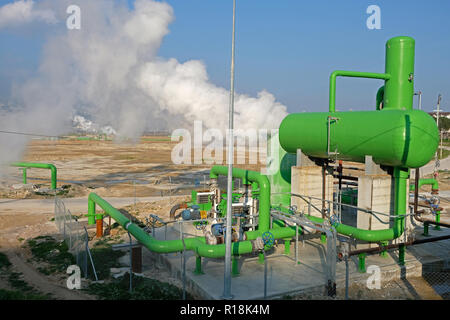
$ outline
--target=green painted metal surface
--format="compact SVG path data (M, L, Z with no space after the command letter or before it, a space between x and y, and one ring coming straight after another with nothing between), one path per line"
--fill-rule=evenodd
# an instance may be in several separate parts
M413 105L414 85L414 69L415 47L415 41L412 37L399 36L391 39L387 41L386 46L385 73L391 76L389 80L385 82L383 110L397 109L404 110L411 110Z
M291 198L290 194L291 190L291 167L296 165L296 155L288 153L280 146L278 134L277 134L270 137L268 141L269 150L268 151L268 157L274 166L272 167L268 164L267 176L270 182L271 190L271 205L282 205L288 207L290 206Z
M329 150L338 152L337 159L360 162L365 162L365 155L371 155L375 163L390 166L396 166L412 168L417 168L426 164L433 158L439 142L439 133L434 119L426 113L420 110L384 110L378 111L337 112L333 113L318 112L290 114L282 121L279 131L280 143L284 150L290 153L295 153L298 148L307 155L319 158L328 158L328 116L336 117L340 119L330 125L330 133Z

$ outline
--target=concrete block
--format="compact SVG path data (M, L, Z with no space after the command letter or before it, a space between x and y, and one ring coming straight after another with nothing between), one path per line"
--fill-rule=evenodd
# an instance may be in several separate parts
M322 167L315 165L316 166L300 167L292 167L292 172L291 185L292 193L307 196L315 197L321 199L312 199L311 202L310 214L314 216L321 217L322 203L322 180L323 178ZM325 199L328 200L333 200L333 179L331 171L326 171L326 176ZM307 214L308 212L308 202L296 196L292 196L291 201L291 205L296 205L299 211L302 211ZM325 207L329 207L327 203Z

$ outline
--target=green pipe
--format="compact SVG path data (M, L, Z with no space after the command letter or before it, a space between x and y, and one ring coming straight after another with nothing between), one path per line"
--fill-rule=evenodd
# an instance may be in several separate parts
M27 184L27 169L25 168L22 169L23 173L22 171L23 175L23 184Z
M419 179L419 181L418 185L419 189L424 185L431 185L432 187L432 191L436 192L439 191L439 184L437 180L433 178L428 178L430 179ZM410 187L410 191L415 191L415 184L411 184Z
M239 270L238 266L239 268L238 260L236 256L233 256L232 259L232 276L239 276Z
M360 253L358 257L359 262L358 265L358 269L360 273L365 273L366 271L366 266L365 262L366 258L366 253Z
M200 275L205 273L202 270L202 263L201 256L196 256L196 268L194 272L194 274Z
M382 110L382 108L380 108L381 104L382 102L383 104L384 96L384 86L381 86L377 92L376 97L376 110Z
M117 222L128 231L141 243L148 249L153 252L162 253L180 252L184 250L184 248L182 240L156 240L137 225L133 223L118 210L106 201L94 193L90 193L88 199L88 224L95 224L95 214L96 205L98 205ZM205 237L196 237L194 238L188 238L184 239L185 246L186 250L191 250L197 253L199 256L211 258L219 258L225 256L225 244L215 245L209 245L205 243ZM250 253L254 250L251 241L247 240L247 241L236 242L232 243L232 255L240 255Z
M423 236L429 236L429 224L428 222L424 222L424 227Z
M271 189L269 181L267 176L263 175L258 172L254 171L245 170L237 168L233 168L232 175L234 177L242 179L244 183L253 182L257 182L259 186L260 191L259 204L259 221L258 230L262 232L268 231L270 227L270 203ZM210 173L210 179L217 179L219 175L226 176L228 175L228 167L224 166L212 166Z
M14 162L10 164L12 165L11 166L17 167L32 168L36 168L47 169L51 170L51 188L56 190L57 186L57 171L56 167L52 164L38 163L18 162ZM24 172L23 175L24 181L26 181L26 172Z
M387 41L386 46L385 73L391 75L391 79L385 82L383 110L389 110L393 109L404 110L412 110L414 90L414 70L415 48L415 40L410 37L401 36L399 37L394 37Z
M436 211L436 215L435 220L438 224L440 221L440 211ZM441 230L439 225L435 225L434 229L437 230Z
M347 77L370 78L374 79L389 80L391 77L391 75L387 73L377 73L365 72L351 71L335 70L330 76L329 100L329 112L335 112L336 89L336 79L338 76Z

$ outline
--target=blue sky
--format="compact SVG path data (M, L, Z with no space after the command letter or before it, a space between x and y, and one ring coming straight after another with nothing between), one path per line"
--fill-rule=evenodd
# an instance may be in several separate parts
M438 92L443 95L442 106L450 112L450 0L419 1L403 0L390 1L332 0L305 1L291 0L270 1L264 0L237 0L236 79L236 90L241 93L255 94L263 88L275 95L279 101L287 106L289 112L313 111L325 111L328 107L328 94L329 74L336 69L378 72L384 72L385 43L389 38L400 35L412 36L416 41L416 59L415 88L423 91L423 108L428 111L435 109ZM160 49L159 56L176 58L181 62L192 59L200 59L206 63L211 82L229 89L232 0L167 0L174 10L176 19L170 27L171 32L165 39ZM40 53L45 37L31 30L18 30L6 29L0 31L0 102L5 101L9 94L11 83L31 74L39 66ZM374 108L376 90L383 84L379 80L339 78L337 89L337 107L341 110L368 110ZM367 7L374 4L381 8L381 30L370 30L366 28ZM0 6L12 1L0 0ZM127 0L132 8L133 1Z

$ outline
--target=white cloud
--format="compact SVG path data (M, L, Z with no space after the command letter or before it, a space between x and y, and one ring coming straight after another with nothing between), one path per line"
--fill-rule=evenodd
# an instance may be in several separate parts
M48 9L39 9L35 7L35 2L32 0L20 0L5 5L0 8L0 29L6 27L14 27L29 23L36 21L44 22L49 24L53 24L57 22L55 14L52 10Z

